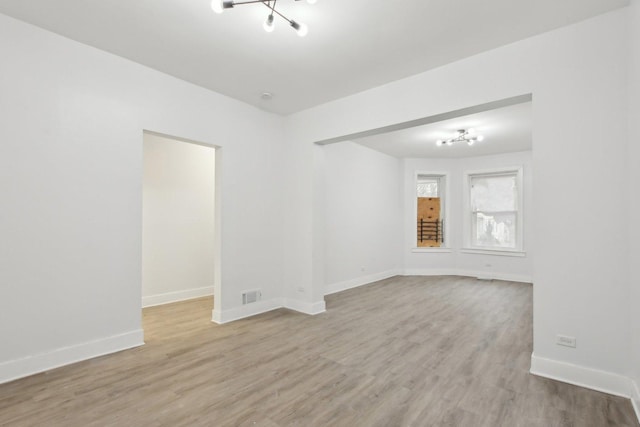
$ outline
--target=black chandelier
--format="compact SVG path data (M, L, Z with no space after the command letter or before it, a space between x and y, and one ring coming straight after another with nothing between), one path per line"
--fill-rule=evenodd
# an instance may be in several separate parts
M212 0L211 5L212 10L220 15L225 9L230 9L240 5L260 3L267 7L270 11L264 24L264 30L271 33L274 29L274 14L277 15L286 21L296 31L299 36L303 37L307 35L308 29L306 25L286 17L276 9L277 0L248 0L244 1L228 0ZM308 4L313 4L317 2L317 0L306 0ZM302 0L293 0L297 2Z

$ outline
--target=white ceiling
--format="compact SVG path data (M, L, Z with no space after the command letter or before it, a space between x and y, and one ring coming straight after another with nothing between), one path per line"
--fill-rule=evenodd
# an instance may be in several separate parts
M429 124L357 139L352 141L370 148L398 158L454 158L471 157L531 150L532 146L532 123L531 112L532 104L528 102L486 111ZM451 146L437 146L436 141L440 139L445 140L454 136L457 129L474 129L476 134L483 135L486 139L471 146L464 143L457 143Z
M268 35L261 27L267 15L265 6L259 4L238 6L219 15L213 13L207 0L0 0L0 12L121 56L275 113L288 114L396 80L481 52L627 5L629 0L388 0L319 0L315 5L289 0L279 0L278 7L285 15L309 25L309 36L301 38L281 20L276 21L276 30ZM267 90L275 95L271 101L260 100L260 95Z

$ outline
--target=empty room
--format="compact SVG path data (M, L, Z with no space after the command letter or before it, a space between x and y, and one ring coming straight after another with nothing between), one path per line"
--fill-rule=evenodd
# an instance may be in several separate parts
M640 0L447 1L223 0L154 1L0 0L0 426L640 426L640 283L631 267L640 261L639 199L635 184L640 182L640 142L633 129L640 121Z

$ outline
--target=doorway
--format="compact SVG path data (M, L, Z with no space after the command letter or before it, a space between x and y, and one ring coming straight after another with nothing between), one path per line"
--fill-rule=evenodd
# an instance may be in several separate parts
M216 171L217 155L215 146L145 131L143 135L143 197L142 220L142 307L145 308L195 299L208 299L207 304L213 305L213 296L218 288L219 265L216 261L219 257L218 205Z

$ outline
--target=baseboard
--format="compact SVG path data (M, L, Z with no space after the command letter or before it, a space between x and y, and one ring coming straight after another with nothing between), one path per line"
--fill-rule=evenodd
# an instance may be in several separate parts
M264 313L270 311L281 308L286 308L306 314L311 315L316 315L325 312L326 308L324 300L313 303L309 303L291 299L281 298L276 298L268 300L256 302L220 312L214 309L212 313L212 322L219 324L223 324Z
M455 269L405 269L402 274L404 276L453 276L458 275L458 271Z
M474 277L489 280L498 280L518 282L529 283L533 283L532 277L525 275L517 275L506 273L481 271L477 271L461 269L406 269L403 273L404 276L453 276Z
M637 382L632 380L632 391L633 393L631 399L634 410L639 423L640 423L640 387L639 387Z
M49 352L0 363L0 384L4 383L78 362L105 355L140 346L144 344L142 329L133 331L98 340L88 342L72 346L60 348Z
M275 299L266 300L244 305L234 308L228 310L220 311L213 310L212 315L212 322L219 324L223 324L260 314L273 310L284 307L283 300L282 298L273 298Z
M491 280L496 280L517 282L528 283L533 283L532 277L525 275L518 275L506 273L494 272L481 271L459 270L457 275L461 276L470 277L476 277L480 279Z
M212 296L214 292L213 286L207 287L172 292L150 296L142 297L142 308L172 303L197 298L207 296Z
M326 311L326 306L324 300L313 303L309 303L301 301L289 299L284 299L284 307L302 313L310 315L315 315L323 313Z
M632 398L634 391L633 381L629 378L618 374L545 358L539 357L532 353L531 362L531 374L579 386L614 395L628 398Z
M399 270L390 270L378 273L360 277L345 281L328 285L327 286L325 291L325 295L328 295L346 290L369 284L373 282L389 278L395 276L399 274Z

